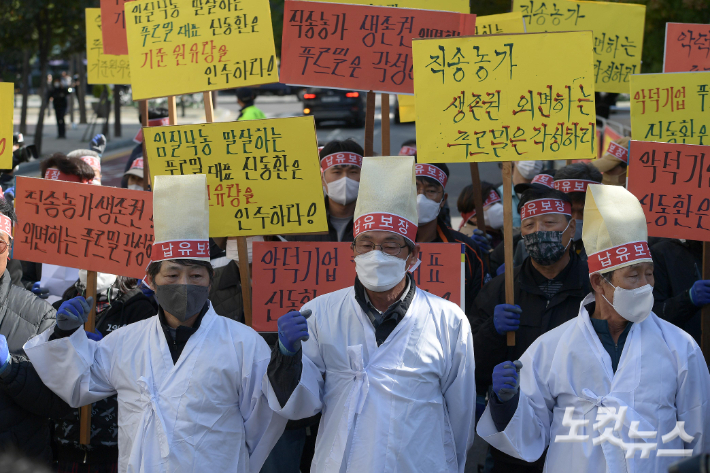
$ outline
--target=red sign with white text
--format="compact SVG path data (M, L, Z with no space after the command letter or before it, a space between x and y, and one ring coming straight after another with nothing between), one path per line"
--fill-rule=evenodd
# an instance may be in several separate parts
M456 37L475 34L475 15L450 12L290 0L285 0L280 82L289 84L357 90L409 94L413 94L412 38ZM452 68L462 57L446 58Z
M128 51L125 22L124 3L133 0L100 0L101 14L101 21L103 45L103 54L114 55L127 55Z
M665 48L664 55L664 73L673 72L683 72L710 71L710 24L670 23L666 24Z

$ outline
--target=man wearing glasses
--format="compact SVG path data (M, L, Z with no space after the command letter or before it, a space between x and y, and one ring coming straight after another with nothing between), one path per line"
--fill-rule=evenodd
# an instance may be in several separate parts
M417 230L417 193L413 157L364 157L361 177L360 192L355 213L353 252L357 275L354 286L321 296L306 304L300 312L290 312L279 319L279 348L274 350L268 372L269 383L266 387L270 407L285 418L298 419L322 412L312 472L410 472L429 471L464 472L466 454L473 441L475 385L473 348L470 327L463 312L454 304L419 289L408 271L417 261L420 246L415 243ZM300 381L283 382L279 375L288 370L301 371Z

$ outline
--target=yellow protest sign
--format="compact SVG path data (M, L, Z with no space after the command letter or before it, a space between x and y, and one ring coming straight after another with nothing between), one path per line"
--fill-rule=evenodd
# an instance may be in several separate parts
M476 34L480 35L495 34L526 33L525 22L523 18L522 13L518 11L513 11L515 12L494 15L480 16L476 16Z
M596 154L595 138L596 128L591 32L569 32L511 35L485 35L466 37L413 40L415 101L417 121L427 125L417 128L418 157L425 162L469 162L566 159L593 159Z
M631 79L631 108L630 112L632 135L634 140L705 145L709 145L708 132L710 128L710 72L689 72L684 73L646 74L633 75Z
M576 1L556 0L552 3L541 0L513 0L513 10L522 12L528 32L580 31L591 30L594 35L593 51L594 55L595 90L599 92L628 93L630 76L641 72L642 50L646 5L588 1Z
M0 169L12 169L13 140L14 100L14 83L10 82L0 82Z
M87 66L87 83L92 84L130 84L130 72L128 55L108 55L103 53L103 42L101 30L101 8L85 8L86 18L86 44Z
M135 100L278 82L278 76L269 0L151 0L126 3L124 7L129 55L132 75L132 93Z
M357 4L360 5L368 5L420 9L447 11L465 13L470 13L469 0L339 0L327 3ZM324 0L310 0L313 1L326 1Z
M303 233L328 231L320 172L314 123L312 116L275 119L143 128L151 175L207 174L210 213L210 235L214 237Z
M398 100L400 123L414 122L416 118L415 105L415 101L414 96L410 95L398 95L397 98Z

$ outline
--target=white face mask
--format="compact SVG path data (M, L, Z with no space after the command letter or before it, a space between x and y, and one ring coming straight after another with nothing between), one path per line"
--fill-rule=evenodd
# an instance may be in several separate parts
M104 273L99 272L97 275L97 293L101 293L108 289L116 280L117 276L115 275ZM86 288L87 280L87 270L79 270L79 280L82 285Z
M574 241L578 241L582 239L583 227L583 219L575 219L576 221L576 225L575 234L573 238Z
M499 203L493 203L488 209L484 209L484 220L486 225L494 229L498 229L503 228L504 224L504 215L503 217L504 210L503 205Z
M346 205L353 202L357 199L359 190L359 181L356 181L348 177L344 177L334 181L327 183L327 195L335 202L342 205Z
M239 265L239 259L237 239L236 237L232 238L228 238L226 248L226 257L230 259L235 260ZM264 240L263 236L254 236L252 237L247 237L247 247L248 263L251 264L252 262L253 246L253 242L263 242Z
M635 323L639 323L646 319L650 314L653 307L654 300L653 293L653 287L649 284L630 290L615 286L609 281L604 278L605 281L615 288L613 300L613 304L608 301L604 295L603 297L612 306L618 314L628 321Z
M144 190L144 187L138 184L129 184L127 188L130 190Z
M418 225L426 224L436 219L440 211L441 202L436 202L429 199L423 194L417 194Z
M356 273L361 283L369 290L375 292L384 292L390 290L405 278L406 270L406 260L395 256L388 255L379 250L373 250L365 254L356 256L354 259L356 266Z

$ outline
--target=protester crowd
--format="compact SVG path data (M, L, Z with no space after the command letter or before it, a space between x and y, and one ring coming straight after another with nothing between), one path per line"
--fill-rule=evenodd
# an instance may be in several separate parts
M138 144L126 166L122 187L153 192L155 242L197 241L209 246L209 257L189 254L177 259L155 246L143 281L99 272L95 300L87 297L87 272L12 258L14 180L1 179L0 228L0 446L15 449L62 472L245 471L271 473L416 471L463 472L476 430L489 445L485 472L600 471L664 471L677 458L710 450L710 375L700 348L700 310L710 303L710 280L702 280L702 242L648 237L645 218L638 200L625 189L627 164L608 153L598 160L545 168L547 161L515 161L510 196L498 182L466 186L455 202L462 222L452 229L447 190L448 166L421 162L414 139L403 143L398 157L367 157L359 142L350 140L325 142L318 153L329 229L326 234L249 237L247 262L239 260L235 239L210 238L204 175L158 177L152 190L145 179L143 150ZM253 241L350 242L357 275L351 287L321 296L278 319L278 333L258 334L245 325L239 265L252 264ZM420 290L408 271L416 266L420 243L461 243L464 247L464 308ZM98 134L87 149L52 155L41 163L41 178L101 186L101 160L106 140ZM513 208L514 304L506 304L503 217L505 205ZM250 89L238 92L242 120L263 118ZM91 404L90 443L80 443L80 406ZM485 230L478 228L474 192L483 202ZM82 330L93 303L96 307L96 330ZM628 257L601 264L599 255L626 251ZM150 110L150 121L167 117L167 110ZM61 93L52 91L55 108L63 106ZM515 346L506 344L507 333L515 332ZM660 449L671 449L679 456L660 455ZM591 442L596 429L606 440ZM629 137L615 142L626 149Z

